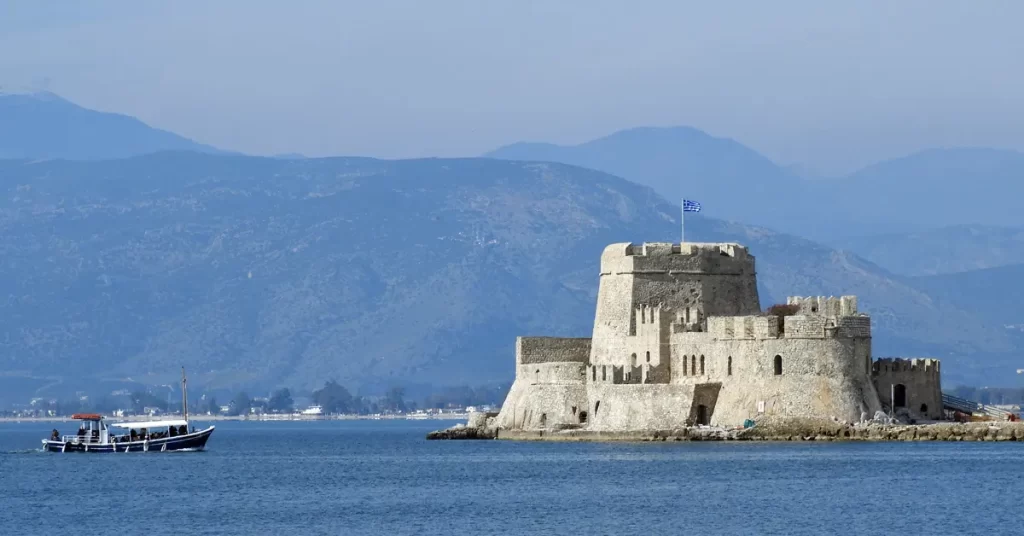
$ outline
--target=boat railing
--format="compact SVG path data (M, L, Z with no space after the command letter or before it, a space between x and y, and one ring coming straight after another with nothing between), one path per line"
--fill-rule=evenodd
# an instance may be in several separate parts
M101 443L101 438L85 435L86 436L78 435L62 435L62 441L66 443L88 443L90 444Z

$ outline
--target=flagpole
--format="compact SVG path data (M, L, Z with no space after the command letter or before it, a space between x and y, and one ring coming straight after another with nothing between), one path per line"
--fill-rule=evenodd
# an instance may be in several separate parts
M681 199L681 246L685 241L685 199Z

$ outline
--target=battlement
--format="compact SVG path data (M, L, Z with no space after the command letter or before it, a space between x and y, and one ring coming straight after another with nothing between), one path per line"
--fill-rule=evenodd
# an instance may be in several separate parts
M823 296L811 296L807 297L793 296L787 297L787 304L792 305L798 305L800 309L798 314L805 315L848 316L852 316L858 314L856 296L843 296L838 298L831 296L827 297Z
M720 340L739 339L763 339L778 338L781 333L780 327L781 319L775 316L750 315L746 316L729 316L709 317L707 323L708 333L713 337Z
M602 255L601 270L602 274L626 273L658 273L740 275L754 274L754 258L744 246L732 243L644 243L640 246L629 243L618 243L606 247Z
M875 360L872 364L872 374L874 375L903 372L925 372L933 374L940 374L940 360L932 358L882 358Z

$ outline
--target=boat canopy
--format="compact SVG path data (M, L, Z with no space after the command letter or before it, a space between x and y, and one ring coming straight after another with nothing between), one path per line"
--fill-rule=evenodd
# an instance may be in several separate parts
M95 413L77 413L72 415L72 419L77 420L87 420L91 421L95 420L97 421L103 419L102 415Z
M163 421L150 421L128 422L110 424L109 426L113 427L129 429L139 429L144 428L148 429L175 426L173 427L188 426L188 421L184 420L165 420Z

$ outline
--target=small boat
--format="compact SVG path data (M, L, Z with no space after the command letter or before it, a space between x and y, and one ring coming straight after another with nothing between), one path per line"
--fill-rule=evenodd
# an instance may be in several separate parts
M182 373L183 399L183 419L135 422L124 422L107 424L102 415L93 413L75 414L71 418L81 422L77 434L61 436L55 428L49 439L42 440L44 450L51 452L158 452L192 450L203 450L215 427L211 426L198 432L194 427L189 428L187 405L186 382L183 368Z

